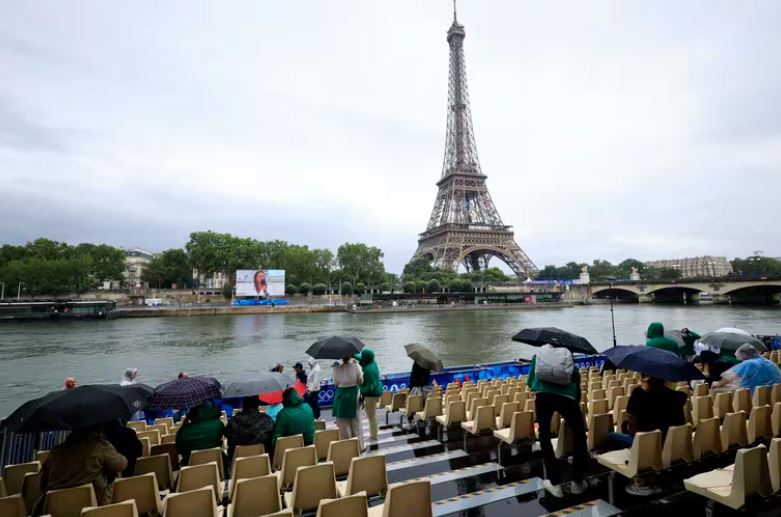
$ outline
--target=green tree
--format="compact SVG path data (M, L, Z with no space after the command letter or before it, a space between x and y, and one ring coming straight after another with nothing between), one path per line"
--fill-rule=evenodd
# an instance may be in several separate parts
M360 294L365 294L366 292L366 286L367 285L362 282L358 282L355 287L357 293Z
M185 287L192 284L192 269L187 254L181 249L176 248L167 250L156 256L151 260L149 265L145 270L143 276L143 281L159 288L170 288L175 284L180 288Z
M777 276L781 275L781 261L769 257L759 256L752 256L744 259L737 258L732 261L733 270L738 274L749 276Z
M310 283L306 282L302 282L299 286L299 291L301 294L308 295L312 292L312 286Z
M313 294L318 295L322 295L326 293L327 289L327 285L326 285L322 283L318 283L313 285L312 290Z
M347 243L340 245L337 251L337 262L344 276L366 284L372 286L380 283L385 272L382 260L383 256L383 252L377 247L371 247L361 243Z
M441 292L441 285L440 283L437 279L433 278L427 282L426 287L427 292L432 293L436 293Z
M405 293L415 293L416 291L416 282L414 281L405 281L403 285L403 289Z
M349 282L342 282L341 287L341 293L345 295L351 295L354 293L354 289L353 285Z
M287 283L286 282L285 290L286 294L290 295L294 295L299 293L298 288L295 284Z

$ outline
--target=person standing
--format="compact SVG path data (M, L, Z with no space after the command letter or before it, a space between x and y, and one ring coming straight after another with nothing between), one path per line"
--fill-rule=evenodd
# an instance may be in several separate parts
M308 361L309 370L307 380L307 392L305 396L305 399L312 409L313 413L315 419L320 419L319 396L319 392L322 380L322 370L320 364L314 358L310 358Z
M360 391L364 407L369 423L369 440L375 442L378 440L378 425L376 415L376 409L380 398L383 392L383 387L380 379L380 375L374 352L369 349L365 348L361 351L359 363L362 368L363 382L360 387Z
M431 371L427 368L422 367L413 362L413 364L410 375L410 381L409 386L411 395L423 394L423 388L429 385Z
M358 410L359 386L363 384L363 375L359 363L349 356L342 358L342 364L335 363L332 369L333 382L336 387L332 412L342 439L358 438L360 450L363 450L363 440L360 416Z
M543 488L557 499L564 496L561 484L561 477L551 441L551 424L553 413L558 412L564 419L572 432L573 442L573 476L569 491L575 495L583 493L588 487L588 483L583 479L588 462L588 457L584 419L579 404L581 398L580 375L570 351L563 348L555 348L550 345L544 345L532 359L527 380L528 385L535 394L535 413L537 418L540 446L542 450L546 477L543 481Z

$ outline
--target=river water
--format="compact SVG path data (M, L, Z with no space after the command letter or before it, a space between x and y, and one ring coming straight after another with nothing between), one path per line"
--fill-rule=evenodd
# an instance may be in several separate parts
M210 375L222 381L233 373L270 368L279 361L291 369L294 362L306 360L304 351L318 336L333 334L354 334L376 352L381 372L407 371L411 364L402 346L413 341L426 344L439 353L446 365L482 363L529 356L527 347L511 341L511 336L523 327L555 326L583 335L599 350L609 347L612 339L609 306L600 304L573 308L530 310L484 310L432 313L376 314L325 313L117 319L110 321L84 321L9 323L0 324L0 416L6 415L26 400L59 388L65 376L76 376L79 383L118 382L125 368L134 366L140 370L140 381L153 386L175 378L179 371ZM644 342L644 333L649 321L662 321L667 328L689 327L702 332L726 326L737 326L758 334L781 333L781 307L758 308L719 306L668 306L643 304L615 306L615 323L619 344L638 344Z

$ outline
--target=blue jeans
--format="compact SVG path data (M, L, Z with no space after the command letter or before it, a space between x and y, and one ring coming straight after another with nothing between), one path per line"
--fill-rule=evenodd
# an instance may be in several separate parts
M611 449L618 449L631 448L633 441L633 436L625 433L609 432L607 438L608 444Z

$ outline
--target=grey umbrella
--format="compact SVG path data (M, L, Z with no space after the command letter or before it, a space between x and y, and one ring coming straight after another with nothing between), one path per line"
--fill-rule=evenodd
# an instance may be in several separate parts
M673 340L677 343L678 348L685 348L686 344L683 338L680 330L671 330L665 332L665 336Z
M222 396L226 398L232 398L256 396L260 394L284 390L293 385L295 381L288 376L284 374L276 372L268 372L260 371L254 372L241 373L232 377L223 385L222 392Z
M421 367L432 371L439 372L444 368L443 363L439 356L427 347L416 343L405 345L405 350L410 358Z
M760 352L764 352L766 348L763 342L756 338L743 332L732 332L716 331L704 334L700 339L701 343L717 348L722 352L729 351L734 351L744 344L749 344L755 347Z

